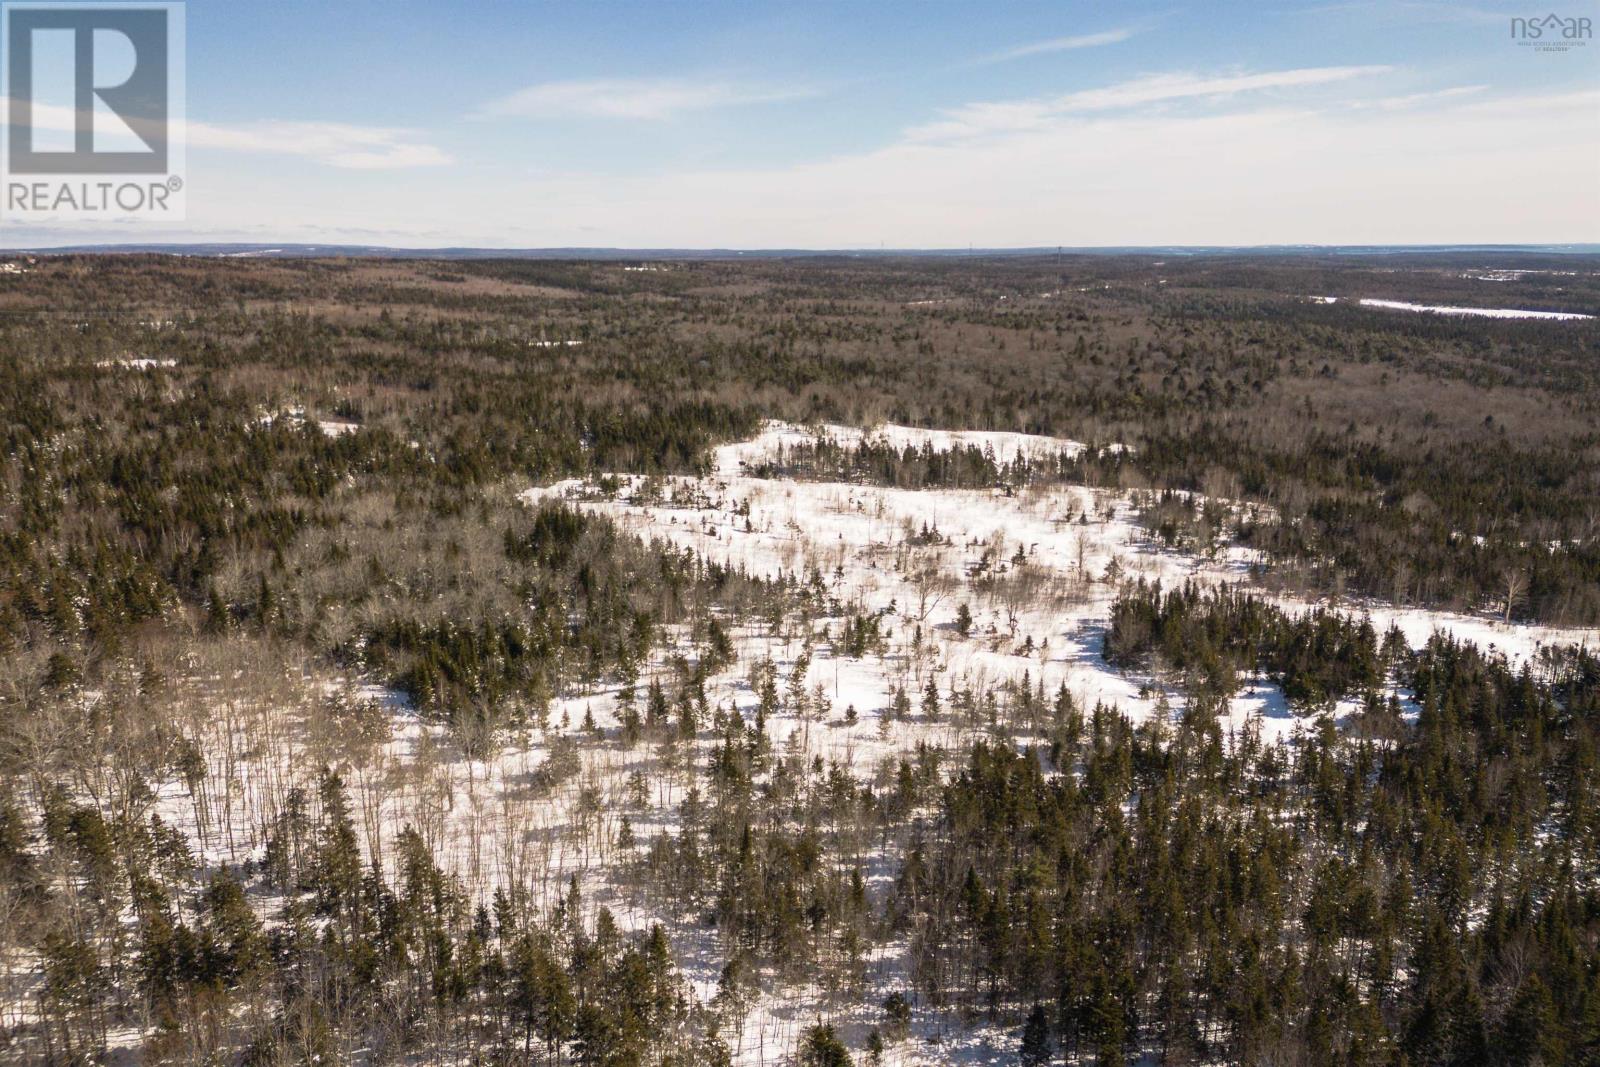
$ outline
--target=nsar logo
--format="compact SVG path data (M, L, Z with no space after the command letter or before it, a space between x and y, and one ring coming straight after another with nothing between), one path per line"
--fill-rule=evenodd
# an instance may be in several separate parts
M1515 17L1511 19L1511 36L1519 45L1533 48L1537 51L1564 52L1576 47L1584 46L1592 38L1593 28L1591 18L1582 16L1565 17L1552 13L1542 17Z

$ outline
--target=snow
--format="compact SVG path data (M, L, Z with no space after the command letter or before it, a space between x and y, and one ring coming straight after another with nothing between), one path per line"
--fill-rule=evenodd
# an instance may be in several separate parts
M1578 313L1512 309L1497 309L1436 305L1425 305L1391 300L1364 298L1359 301L1362 306L1375 308L1429 313L1451 316L1471 316L1508 319L1582 320L1594 319L1593 315Z
M1124 577L1160 580L1169 587L1193 579L1209 585L1247 585L1252 553L1230 549L1211 560L1163 548L1136 524L1131 496L1078 486L1030 487L1013 494L986 490L911 490L853 484L767 480L747 475L753 464L820 437L843 444L877 439L898 447L989 447L999 459L1081 452L1081 442L1025 434L926 430L887 424L870 430L832 425L810 429L772 421L756 438L717 449L713 477L648 483L623 475L617 498L607 499L591 484L576 480L527 491L524 500L562 498L609 516L626 530L695 551L706 558L766 576L818 572L832 579L829 590L854 612L886 614L899 636L921 624L928 657L952 680L1020 678L1025 671L1050 694L1063 683L1085 709L1102 700L1139 719L1153 712L1156 694L1149 686L1105 665L1099 651L1118 584L1103 579L1113 562ZM1512 624L1475 616L1363 603L1354 607L1381 632L1396 624L1415 648L1437 631L1501 651L1514 661L1531 656L1544 644L1596 642L1598 632ZM891 679L893 653L881 664L849 661L838 667L831 697L838 708L854 703L866 724L882 707L895 684L907 685L903 671ZM1258 686L1239 695L1233 717L1241 724L1257 710L1265 740L1284 740L1296 725L1277 697ZM997 585L985 592L967 576L987 552ZM968 638L954 632L955 607L965 601L974 613L974 627ZM1328 604L1275 596L1274 601L1295 614ZM911 534L936 530L945 544L915 546ZM1009 562L1020 548L1027 562L1019 569Z
M303 407L293 406L276 413L266 413L258 418L257 424L263 428L270 428L275 422L282 420L295 427L304 425L306 421L306 413ZM362 424L341 420L316 419L315 422L319 430L326 436L335 438L354 433L360 430Z
M1272 744L1286 740L1294 733L1297 721L1286 698L1279 688L1269 683L1257 680L1246 684L1232 702L1227 724L1241 730L1253 720L1259 721L1262 739Z
M1462 276L1475 280L1497 282L1510 282L1519 281L1527 275L1537 275L1544 274L1569 277L1578 275L1576 271L1562 271L1521 268L1514 269L1506 268L1494 268L1485 270L1479 273L1467 273Z
M1600 629L1563 628L1525 623L1509 623L1500 619L1415 608L1397 608L1381 605L1367 605L1364 610L1381 634L1392 625L1400 630L1412 648L1420 647L1436 634L1450 637L1459 642L1470 642L1484 649L1503 653L1513 664L1532 658L1542 647L1575 644L1590 648L1600 647Z
M740 665L707 683L710 703L752 717L758 697L746 677L751 664L771 659L782 691L790 692L802 652L807 655L805 711L787 709L768 720L775 746L795 746L870 782L903 754L922 742L952 751L991 729L946 709L936 722L923 715L918 697L930 678L943 695L959 688L981 695L1026 682L1050 700L1062 685L1085 712L1102 702L1143 721L1164 707L1180 713L1184 698L1172 680L1122 672L1107 665L1100 651L1119 583L1106 575L1248 587L1252 554L1232 549L1208 559L1159 546L1136 523L1132 495L1078 486L1026 487L1012 494L987 490L908 490L879 486L756 478L750 472L780 452L821 439L845 445L877 440L899 448L988 448L1000 460L1079 453L1082 442L1026 434L829 425L808 428L772 421L753 439L719 447L707 477L654 479L618 474L614 494L594 481L570 480L524 492L529 505L552 499L607 516L628 531L758 575L819 575L845 614L879 615L888 647L853 659L822 635L843 629L839 617L817 621L813 639L771 635L763 624L729 624ZM1373 604L1355 606L1380 631L1397 625L1415 647L1437 632L1496 648L1513 660L1531 656L1544 643L1595 642L1596 632L1516 625L1478 617ZM948 1013L919 1008L908 1040L891 1048L887 1063L1015 1062L1016 1026L962 1023ZM781 1059L828 999L815 987L768 993L752 1011L737 1046L737 1063ZM1236 736L1254 731L1265 744L1293 744L1317 723L1267 679L1246 678L1224 714L1223 729ZM721 958L715 933L684 922L668 922L681 963L697 989L709 997ZM907 984L903 943L891 942L873 950L864 1006ZM681 787L658 782L655 811L631 816L640 839L673 826ZM863 1006L828 1016L848 1043L858 1050L878 1012ZM572 722L589 710L604 729L613 721L604 696L567 704ZM868 892L879 893L892 873L886 854L868 871ZM915 710L903 720L893 717L889 704L896 689L907 692ZM1419 709L1409 693L1389 685L1405 719L1414 721ZM1296 614L1329 605L1274 596L1273 601ZM956 609L969 606L974 623L966 636L956 631ZM1337 723L1358 709L1348 700L1332 711ZM634 902L628 924L638 924L649 906ZM1018 746L1039 740L1025 730L1008 736ZM545 857L563 870L572 857ZM605 898L605 875L600 874L595 893Z
M822 438L846 445L878 439L897 448L986 448L999 460L1081 453L1080 441L1018 433L928 430L895 425L802 427L772 421L753 439L719 447L706 477L649 478L618 474L614 494L595 480L570 479L522 493L530 507L548 499L609 517L623 530L762 575L818 576L840 613L774 628L764 619L724 619L737 661L705 683L710 708L750 721L759 702L753 671L770 660L785 705L767 721L775 752L815 757L865 782L881 782L921 742L953 752L981 736L1025 746L1041 738L1027 723L993 724L948 706L953 688L991 695L1026 682L1049 702L1063 685L1085 713L1104 702L1141 721L1184 702L1173 680L1113 670L1100 653L1120 581L1107 576L1247 585L1251 557L1235 550L1209 558L1166 549L1139 527L1131 494L1071 485L994 490L926 490L757 478L749 472L781 451ZM625 930L664 924L685 977L700 998L710 999L729 946L697 916L674 914L630 867L616 839L626 815L642 851L657 835L679 830L679 808L714 740L703 734L686 761L647 740L631 748L621 742L614 680L557 694L546 719L470 758L397 692L365 678L287 677L271 699L234 699L224 677L196 680L196 704L218 709L195 719L193 742L208 764L196 798L176 776L155 784L154 812L186 834L203 866L241 865L262 855L266 832L296 787L314 798L319 767L340 767L364 855L384 854L402 828L414 828L476 901L503 886L521 886L534 906L550 907L576 876L589 907L607 906ZM872 945L862 995L841 1002L814 983L763 985L739 1034L726 1034L741 1065L783 1063L820 1013L859 1052L887 992L909 989L906 942ZM888 1064L1015 1063L1017 1023L961 1020L955 1013L918 1005L908 1038L887 1049ZM1513 658L1531 655L1542 642L1595 641L1597 631L1569 631L1371 604L1362 608L1380 632L1393 622L1415 646L1437 631L1497 647ZM1312 725L1269 680L1246 677L1223 718L1226 732L1258 731L1264 744L1291 744ZM834 642L849 614L879 616L883 647L854 658ZM671 676L670 657L697 655L688 634L677 628L644 667L638 690ZM869 894L880 895L894 874L895 849L879 849L862 858ZM948 705L932 720L920 709L921 692L931 679ZM901 719L890 712L897 689L911 697L912 711ZM252 894L263 915L282 903L268 894ZM966 635L954 623L963 603L973 615ZM1312 602L1276 598L1289 611L1310 611ZM1396 692L1409 719L1418 712L1408 693ZM570 774L548 773L566 751ZM633 796L634 773L643 777L645 796Z
M145 371L160 368L169 368L177 366L178 360L171 358L123 358L121 359L97 361L96 366L102 368L117 367Z
M1450 316L1469 316L1505 319L1532 319L1565 321L1594 319L1592 314L1513 309L1501 309L1440 305L1426 305L1386 299L1362 298L1357 301L1363 307L1428 313ZM1479 280L1506 281L1515 280L1528 271L1507 271L1478 276ZM1305 298L1315 303L1327 305L1338 303L1341 298L1336 296L1311 295Z
M318 426L323 433L330 437L337 437L356 432L360 427L359 423L329 420L318 420Z
M824 441L847 447L870 443L889 446L899 451L928 447L941 452L974 447L990 451L997 463L1004 464L1020 458L1046 459L1062 453L1070 457L1082 454L1086 446L1078 441L1014 432L933 430L886 423L871 429L829 424L809 428L770 419L757 436L747 441L716 448L714 467L720 477L739 478L745 467L777 457L781 449L791 449Z

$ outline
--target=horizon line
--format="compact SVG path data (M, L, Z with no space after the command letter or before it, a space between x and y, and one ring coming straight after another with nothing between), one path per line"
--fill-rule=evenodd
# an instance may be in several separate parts
M1076 255L1094 254L1297 253L1372 254L1474 252L1513 252L1567 255L1600 254L1600 242L1532 242L1366 243L1180 244L881 247L824 247L776 246L752 248L717 246L571 246L385 245L381 244L197 240L150 242L93 242L53 245L9 245L0 247L0 255L64 255L135 254L285 258L340 256L617 259L634 258L699 258L703 259L786 258L825 256L866 257L966 257Z

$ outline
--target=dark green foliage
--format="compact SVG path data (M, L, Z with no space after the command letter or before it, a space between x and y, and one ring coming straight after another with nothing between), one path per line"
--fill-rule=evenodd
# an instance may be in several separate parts
M738 628L798 610L846 657L881 653L895 617L832 601L823 574L758 579L661 544L641 545L591 513L515 495L558 478L636 472L647 494L769 418L1028 431L1090 444L1004 463L987 450L818 445L786 450L761 472L995 493L1066 482L1129 490L1153 538L1202 553L1234 542L1265 553L1258 581L1291 592L1360 595L1568 623L1600 620L1600 370L1595 323L1467 322L1307 304L1297 293L1377 291L1403 277L1411 296L1449 303L1480 299L1453 261L1195 258L1158 267L1145 258L697 263L644 277L592 262L377 263L52 256L9 280L0 330L0 636L0 902L11 960L38 961L20 1033L0 1035L17 1062L103 1061L113 1036L144 1026L146 1062L727 1063L726 1027L765 982L817 982L830 1006L871 1003L871 950L903 937L911 972L864 1043L872 1061L910 1033L913 1009L974 1011L1018 1034L1022 1061L1120 1064L1152 1051L1170 1061L1383 1065L1600 1063L1600 662L1583 650L1545 650L1525 666L1443 640L1419 649L1332 611L1289 617L1256 596L1132 585L1116 603L1102 652L1183 710L1146 726L1013 678L977 694L946 672L897 680L890 711L964 740L954 753L922 745L872 769L787 752L767 723L784 711L834 730L770 664L754 667L751 721L706 699L708 674L731 665ZM233 674L261 683L296 674L390 681L470 755L542 722L549 702L620 682L614 732L598 700L582 737L548 734L548 758L518 784L540 801L582 781L581 743L661 751L687 783L673 832L620 824L622 861L672 920L714 927L728 958L714 1019L691 1003L660 927L630 938L571 890L545 910L511 892L471 901L413 827L371 843L346 794L344 754L384 734L350 707L300 707L331 765L267 796L258 841L232 841L226 812L199 810L207 848L149 813L243 754L198 752L181 716L154 713L152 693L199 715ZM1221 717L1228 696L1248 680L1270 681L1306 716L1293 746L1271 747ZM1600 307L1594 271L1508 283L1523 306ZM850 1063L840 1036L819 1020L798 1051L807 1064ZM668 631L693 642L666 673L641 672ZM222 839L253 862L213 866ZM118 361L148 354L177 363L139 371ZM930 522L908 546L949 544ZM625 479L600 477L592 492L616 498Z
M1029 1014L1023 1028L1019 1050L1019 1059L1022 1067L1043 1067L1050 1062L1053 1050L1048 1019L1044 1007L1037 1004Z
M1500 657L1437 637L1415 653L1391 637L1381 656L1369 629L1313 614L1294 620L1247 597L1134 587L1119 603L1107 649L1134 662L1162 656L1206 695L1226 671L1264 670L1283 679L1356 679L1319 688L1362 697L1365 706L1343 736L1329 726L1307 731L1293 749L1265 748L1249 732L1225 744L1208 716L1138 727L1097 708L1084 735L1065 732L1051 756L980 744L944 794L934 846L908 853L889 908L912 933L915 979L930 998L955 988L977 1008L1053 1002L1048 1019L1030 1014L1026 1033L1059 1042L1065 1054L1119 1064L1130 1048L1156 1046L1173 1055L1248 1062L1302 1058L1311 1063L1562 1063L1593 1033L1593 998L1600 993L1600 898L1589 873L1600 850L1595 777L1600 768L1600 661L1579 650L1550 651L1515 671ZM1384 657L1420 710L1410 724L1375 689Z
M1341 699L1371 690L1381 679L1379 645L1370 623L1320 609L1298 618L1290 617L1256 597L1228 590L1204 590L1192 585L1164 593L1159 584L1146 585L1142 580L1116 600L1103 649L1107 661L1122 667L1148 670L1156 666L1178 673L1188 691L1213 708L1235 692L1243 675L1260 671L1280 686L1292 704L1305 709L1327 707Z
M801 1043L799 1061L802 1067L852 1067L853 1061L846 1048L838 1039L831 1025L818 1023L806 1031Z

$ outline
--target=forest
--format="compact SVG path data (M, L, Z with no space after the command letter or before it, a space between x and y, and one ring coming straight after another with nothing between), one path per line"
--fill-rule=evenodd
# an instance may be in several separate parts
M1600 1064L1600 321L1428 315L1361 305L1361 298L1600 315L1600 258L1455 253L1396 256L830 257L652 264L545 260L231 259L146 255L18 256L0 291L0 1057L20 1063L1126 1064Z

